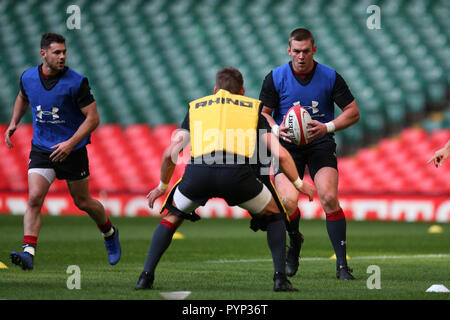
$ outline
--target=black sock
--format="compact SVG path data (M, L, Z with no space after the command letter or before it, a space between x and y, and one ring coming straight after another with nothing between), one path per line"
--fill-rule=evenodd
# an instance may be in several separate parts
M336 256L336 266L339 267L340 265L347 266L346 253L346 221L344 213L341 208L337 211L326 214L326 223L327 231L335 252Z
M294 214L293 213L290 217L290 221L285 220L286 225L286 229L288 233L290 240L290 246L294 246L297 245L297 239L298 239L297 235L300 233L299 229L299 225L301 214L300 216L300 211L297 207L297 209Z
M299 232L299 228L300 214L298 207L296 212L288 218L290 218L290 221L285 220L286 222L286 228L289 233Z
M169 246L171 242L175 229L171 223L165 220L158 224L154 232L151 243L145 262L144 267L144 271L154 274L155 269L161 257L165 251Z
M280 220L268 224L267 229L267 239L268 245L271 251L274 265L274 272L285 273L286 255L286 227L284 221Z

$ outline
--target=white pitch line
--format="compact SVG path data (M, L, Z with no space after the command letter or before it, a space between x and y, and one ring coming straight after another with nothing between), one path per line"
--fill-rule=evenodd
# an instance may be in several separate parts
M349 261L350 260L373 260L394 259L415 259L419 258L423 259L442 258L450 258L450 254L419 254L417 255L389 255L367 256L362 256L350 257ZM209 260L205 263L245 263L266 262L271 262L271 259L241 259L233 260L222 259L218 260ZM332 258L319 257L304 257L299 260L304 261L328 261Z

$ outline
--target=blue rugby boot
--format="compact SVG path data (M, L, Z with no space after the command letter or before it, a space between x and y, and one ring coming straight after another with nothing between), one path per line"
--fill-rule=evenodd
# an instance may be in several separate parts
M121 246L119 240L119 231L116 227L112 227L114 228L114 233L111 237L106 237L105 240L104 240L108 256L109 264L114 265L118 263L120 259L121 255Z
M23 252L19 253L14 251L10 253L11 262L16 265L20 266L23 270L32 270L33 268L33 264L34 256L27 252Z

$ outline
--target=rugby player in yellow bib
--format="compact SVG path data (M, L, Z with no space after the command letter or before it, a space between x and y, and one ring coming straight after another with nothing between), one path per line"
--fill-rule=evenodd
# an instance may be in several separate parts
M243 78L240 72L233 68L225 68L217 72L215 94L192 101L189 105L189 111L171 143L164 153L161 168L161 183L147 195L149 206L152 208L156 199L164 194L174 171L180 151L191 141L191 159L182 178L170 191L162 207L161 213L168 212L155 229L143 269L135 288L139 290L153 288L155 269L161 257L170 244L173 234L185 219L195 221L201 218L193 211L204 204L211 198L216 197L222 198L231 206L237 205L246 210L260 222L258 228L267 232L267 239L274 265L274 291L297 291L285 276L286 244L286 229L284 221L286 212L273 187L261 182L251 165L257 163L260 149L267 149L279 162L280 168L300 192L308 196L311 202L316 189L310 184L301 180L292 158L271 133L271 129L265 117L261 115L261 101L244 96Z

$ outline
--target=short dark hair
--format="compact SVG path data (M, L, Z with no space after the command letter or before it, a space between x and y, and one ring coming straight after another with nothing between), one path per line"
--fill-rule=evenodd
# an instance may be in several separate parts
M312 45L314 45L314 37L312 33L307 29L303 28L297 28L290 33L289 40L289 46L291 46L291 42L292 40L299 41L310 40L312 41Z
M53 33L46 33L42 35L40 46L41 46L41 49L48 49L52 43L56 42L57 43L65 43L65 39L62 35Z
M216 89L223 89L228 91L233 94L240 94L243 87L243 83L244 83L242 74L239 70L231 67L225 67L217 72L216 77Z

